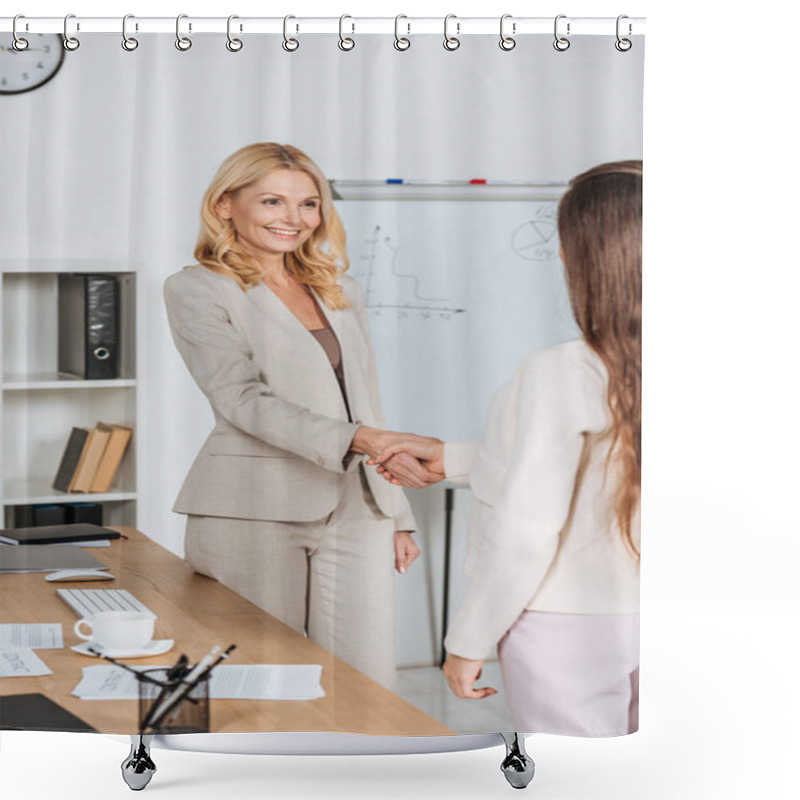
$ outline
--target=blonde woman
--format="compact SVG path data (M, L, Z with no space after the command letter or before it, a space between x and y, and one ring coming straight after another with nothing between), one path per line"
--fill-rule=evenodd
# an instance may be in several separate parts
M197 384L211 404L216 422L190 469L173 509L187 515L185 558L197 572L215 578L378 681L390 686L394 673L394 591L392 567L403 573L420 552L410 535L415 524L403 492L363 468L360 454L374 455L398 438L384 429L363 298L356 282L346 275L345 233L332 201L328 182L316 164L297 147L261 142L240 149L222 163L203 199L195 264L169 277L165 285L166 308L175 344Z
M469 484L473 495L468 593L448 632L445 675L454 694L476 700L496 692L492 687L476 687L484 661L496 643L509 705L517 731L616 737L638 728L638 679L639 509L641 446L641 279L642 163L631 161L603 164L575 178L560 203L558 226L572 308L582 337L525 358L512 381L493 397L483 442L417 441L389 447L377 461L405 452L423 460L429 484L444 477ZM388 462L382 470L392 482L401 483Z

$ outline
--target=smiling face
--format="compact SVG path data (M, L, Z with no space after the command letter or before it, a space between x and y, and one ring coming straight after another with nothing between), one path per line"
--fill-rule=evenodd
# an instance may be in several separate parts
M216 206L217 213L222 219L231 220L241 245L263 264L282 260L285 253L294 251L311 236L321 223L321 198L315 182L309 174L301 170L291 169L276 169L249 185L229 194L225 193Z

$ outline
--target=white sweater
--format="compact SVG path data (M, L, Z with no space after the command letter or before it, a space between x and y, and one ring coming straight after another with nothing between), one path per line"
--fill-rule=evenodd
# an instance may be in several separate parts
M614 466L606 472L607 438L602 435L610 421L607 399L607 374L603 363L581 338L535 353L525 358L512 381L497 392L491 404L482 442L450 442L444 447L445 472L450 481L469 484L473 497L470 520L470 542L466 568L471 581L465 600L449 629L445 644L449 652L470 659L484 659L524 610L581 614L624 613L638 611L639 565L622 540L613 512ZM634 535L638 544L639 518L634 519Z

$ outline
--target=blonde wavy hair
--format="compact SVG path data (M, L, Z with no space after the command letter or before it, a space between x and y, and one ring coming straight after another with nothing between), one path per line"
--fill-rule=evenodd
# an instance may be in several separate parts
M232 222L221 218L215 209L225 194L232 195L277 169L302 170L313 179L321 198L321 223L309 238L294 251L285 255L285 265L288 272L301 283L315 290L328 308L337 309L350 306L339 283L339 278L349 267L346 252L346 235L339 216L334 207L329 183L315 162L297 147L267 142L248 145L234 152L220 166L203 198L201 206L201 227L194 252L197 262L216 272L231 278L244 290L261 283L263 276L257 260L240 245Z
M620 161L597 166L574 178L558 207L558 225L572 309L578 325L587 343L603 361L609 376L607 399L611 415L608 465L613 461L617 463L619 479L614 498L615 516L624 541L638 560L639 550L633 535L633 520L640 504L641 474L642 230L642 192L643 170L642 161Z

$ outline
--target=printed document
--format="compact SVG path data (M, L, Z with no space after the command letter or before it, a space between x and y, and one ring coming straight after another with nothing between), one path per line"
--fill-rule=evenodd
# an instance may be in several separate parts
M310 700L326 696L320 684L322 665L222 665L213 670L210 687L210 698L217 699ZM87 700L104 699L136 699L138 695L137 679L133 673L112 665L97 665L83 668L83 678L73 691L73 695ZM134 669L157 669L158 667L139 667Z
M64 648L61 623L32 623L24 624L2 623L0 627L0 648L59 649Z

